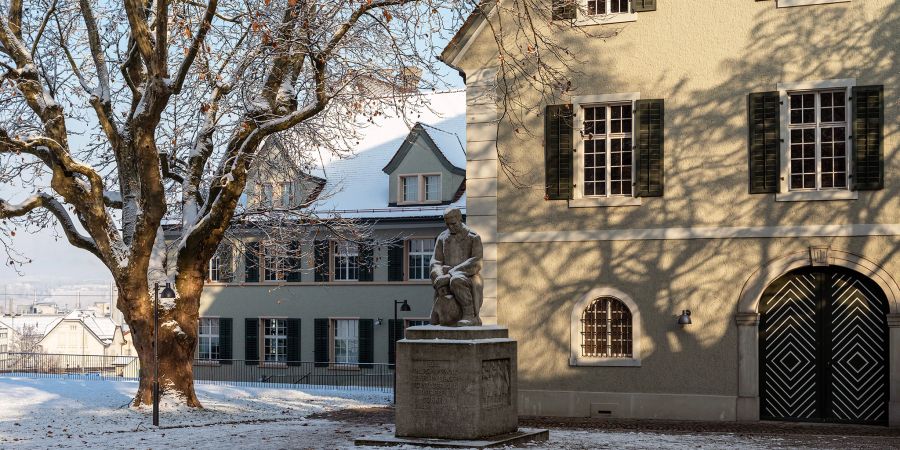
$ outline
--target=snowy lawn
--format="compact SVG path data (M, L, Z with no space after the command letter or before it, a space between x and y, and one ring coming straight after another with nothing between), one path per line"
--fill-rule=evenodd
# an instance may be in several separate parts
M353 448L353 439L377 433L392 433L393 427L384 414L365 415L346 410L358 419L341 419L341 413L323 414L335 420L309 418L311 414L332 412L352 408L377 408L390 403L390 393L282 389L197 385L198 395L206 408L198 412L166 403L161 409L161 428L151 427L151 408L134 409L128 406L137 383L68 379L37 379L0 377L0 449L90 448L141 449L236 449ZM791 436L713 433L666 433L551 429L551 441L527 448L540 449L586 449L609 448L642 449L734 448L739 449L795 448L887 448L899 443L894 440L873 439L862 441L841 436Z

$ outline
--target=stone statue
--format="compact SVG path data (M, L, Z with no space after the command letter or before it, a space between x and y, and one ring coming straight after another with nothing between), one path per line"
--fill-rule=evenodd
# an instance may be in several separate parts
M430 262L430 275L435 291L434 303L430 321L433 325L456 326L476 326L481 325L479 314L483 298L483 283L480 274L482 266L483 249L480 237L463 223L461 210L449 207L444 214L444 220L447 227L436 239L433 257Z

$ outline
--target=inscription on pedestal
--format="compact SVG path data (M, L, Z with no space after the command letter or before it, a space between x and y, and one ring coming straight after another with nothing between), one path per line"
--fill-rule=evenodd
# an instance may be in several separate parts
M510 359L482 360L481 404L483 408L501 407L510 405Z
M462 378L454 368L454 362L446 360L416 360L411 368L412 389L413 395L413 409L429 411L441 410L448 405L455 404L455 397L462 389Z

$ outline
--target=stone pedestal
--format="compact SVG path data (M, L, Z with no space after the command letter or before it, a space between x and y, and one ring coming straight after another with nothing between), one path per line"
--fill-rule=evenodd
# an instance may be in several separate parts
M406 329L406 338L398 342L396 355L397 371L396 434L397 438L431 438L464 440L480 439L516 432L518 427L517 394L517 342L508 338L508 329L495 326L461 327L419 326Z

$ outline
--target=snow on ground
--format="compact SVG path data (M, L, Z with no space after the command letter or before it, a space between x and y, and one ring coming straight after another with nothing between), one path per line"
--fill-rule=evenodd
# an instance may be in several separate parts
M334 449L353 448L353 439L377 433L392 433L393 425L369 421L337 421L309 418L308 415L350 408L382 407L390 402L390 394L360 391L356 392L273 388L255 388L213 385L197 385L198 395L206 410L194 411L168 403L161 408L159 429L151 426L151 408L128 408L137 383L71 379L36 379L0 377L0 449L92 448L141 449L177 448L182 449ZM725 434L709 433L677 434L591 431L551 429L549 442L529 445L529 449L586 449L609 448L640 449L718 449L815 448L846 448L846 441L838 442L830 438L800 442L774 435Z

